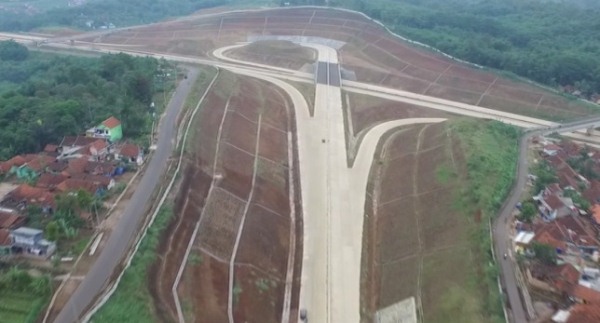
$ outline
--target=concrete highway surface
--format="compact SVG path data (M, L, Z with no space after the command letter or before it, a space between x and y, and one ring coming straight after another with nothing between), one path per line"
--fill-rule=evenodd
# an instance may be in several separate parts
M123 52L137 56L149 56L187 63L215 65L236 73L265 80L283 89L290 97L294 105L296 118L304 225L304 249L300 298L300 307L307 309L312 322L360 322L360 265L366 185L376 146L382 135L395 128L409 124L443 122L440 118L407 119L385 122L371 129L365 136L352 167L347 164L341 87L348 91L385 98L472 117L492 119L530 129L541 129L534 133L561 129L557 123L389 88L341 79L337 52L332 48L317 44L301 44L318 51L317 75L238 60L223 56L226 51L239 45L218 49L213 54L220 61L167 54L136 51L129 49L115 49L114 45L76 42L76 46L57 44L47 45L67 50L74 49L105 53ZM75 322L104 287L128 249L144 215L144 210L172 151L175 119L199 71L192 69L187 80L182 82L170 103L160 129L158 147L120 223L115 229L98 259L71 299L60 313L56 322ZM494 247L497 254L503 254L508 246L509 237L505 221L519 197L526 178L526 137L522 141L518 180L512 194L494 226ZM502 278L510 304L513 322L525 322L526 318L516 284L512 262L499 260ZM310 116L308 106L303 96L284 80L308 82L314 76L316 83L314 115ZM10 38L23 42L40 41L44 38L17 34L0 34L0 39ZM586 127L580 122L573 125L573 130Z
M100 255L84 279L53 322L60 323L78 322L82 315L93 302L101 290L106 287L109 279L132 246L133 240L139 231L142 221L145 217L151 196L166 168L167 162L173 151L177 126L176 121L188 95L199 74L198 68L189 68L188 69L188 78L183 80L177 88L176 92L170 100L160 125L157 146L133 195L119 221L108 238L106 245L102 250Z

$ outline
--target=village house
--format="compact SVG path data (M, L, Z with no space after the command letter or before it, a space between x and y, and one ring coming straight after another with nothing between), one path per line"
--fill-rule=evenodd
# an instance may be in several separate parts
M561 149L561 147L555 144L545 144L542 151L544 155L549 156L554 156L558 154L558 153Z
M22 184L10 192L0 201L0 205L5 207L18 209L19 210L24 210L31 205L39 206L44 213L53 213L55 206L54 195L46 189L30 186L27 184Z
M535 236L533 240L540 243L549 245L555 248L558 254L582 254L590 256L599 249L600 243L595 237L593 229L588 227L578 216L566 216L557 219L549 223L540 223L535 230Z
M10 230L6 229L0 229L0 259L7 256L11 254L12 244L12 239L10 235Z
M0 163L0 175L5 175L15 171L15 169L23 165L27 162L26 158L23 156L18 155L6 161Z
M46 189L52 190L52 189L56 188L56 186L64 181L68 178L68 176L61 174L43 173L38 179L36 183L36 187Z
M594 304L593 305L583 304L575 304L568 309L558 310L551 318L552 322L559 323L581 323L600 322L600 307Z
M12 250L16 253L46 257L52 255L56 248L56 243L48 241L43 238L43 231L36 229L26 227L22 227L15 230L11 231L12 245Z
M591 180L589 186L583 191L582 196L591 204L593 204L600 203L600 181L596 180Z
M12 209L4 208L0 208L0 229L15 229L25 224L25 217L20 215Z
M576 209L571 198L565 197L563 195L563 191L557 183L548 186L537 195L532 198L538 203L539 211L543 218L550 221L560 217L576 214Z
M139 165L143 165L143 152L138 145L127 143L122 145L120 149L118 154L116 154L116 159L120 159L125 161L129 163L135 163Z
M43 155L34 155L28 162L21 166L16 169L15 173L18 178L24 180L33 180L38 176L45 171L47 166L56 161L55 157Z
M566 189L568 188L578 190L582 186L586 187L590 185L587 179L579 174L562 158L558 156L552 156L546 159L555 171L559 181L560 186Z
M103 190L100 184L89 181L78 179L70 178L57 185L56 189L58 192L65 193L73 192L81 190L86 191L93 195L97 195L102 194Z
M58 145L51 144L47 144L44 148L43 153L48 156L57 157L61 154L62 150Z
M116 175L117 167L113 163L109 162L88 162L83 171L88 174L101 176L110 177Z
M112 143L116 142L122 139L122 126L120 121L116 118L111 116L98 125L87 130L86 135L87 137L107 139Z

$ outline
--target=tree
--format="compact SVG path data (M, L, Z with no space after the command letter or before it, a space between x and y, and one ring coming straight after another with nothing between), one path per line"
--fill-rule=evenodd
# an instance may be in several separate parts
M51 221L46 225L45 232L46 238L50 241L58 241L58 240L60 236L60 228L57 222L55 221Z
M546 264L551 265L556 264L557 254L556 250L551 245L534 242L532 245L532 248L535 255L535 258Z
M537 213L537 208L534 203L530 201L527 201L522 204L521 213L519 217L519 220L529 223L533 222L532 221L535 217Z
M9 61L22 61L28 58L29 54L29 50L24 46L18 43L13 40L7 41L0 41L0 60Z

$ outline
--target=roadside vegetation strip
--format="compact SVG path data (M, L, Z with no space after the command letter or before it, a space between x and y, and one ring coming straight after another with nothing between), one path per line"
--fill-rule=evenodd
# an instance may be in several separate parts
M85 322L89 321L93 316L95 322L116 322L121 321L136 322L134 321L146 322L153 321L152 310L152 301L147 291L147 270L156 257L156 251L159 235L166 226L171 216L165 218L164 223L158 221L155 227L154 222L162 210L162 206L166 199L175 181L180 170L185 150L181 149L179 155L177 166L169 184L163 194L154 213L152 215L144 231L127 260L125 267L118 277L116 281L109 290L101 299L86 315L83 320ZM209 93L219 74L217 73L207 87L202 97L199 101L194 112L188 121L185 134L181 145L185 146L188 133L195 115L207 93ZM136 295L140 298L147 301L145 306L140 307L135 298L128 298ZM138 261L144 264L135 267L130 270L133 259L140 259ZM109 302L109 298L118 290L118 295L125 295ZM123 287L118 289L120 283L125 274L128 274ZM136 256L141 246L145 247L146 252ZM112 314L120 314L120 308L126 311L121 314L126 316L112 316ZM130 309L137 309L135 313ZM130 284L138 284L131 286L126 286ZM146 318L140 320L139 317ZM103 306L108 302L109 305ZM100 309L100 313L96 314Z
M459 120L451 123L451 128L457 135L466 154L467 171L467 184L461 191L456 204L465 214L476 214L480 212L482 218L472 237L472 244L479 258L483 276L477 279L479 286L485 291L484 300L485 313L490 317L491 321L503 321L504 312L500 295L497 285L498 270L490 250L492 242L489 233L489 219L493 218L500 208L512 186L518 154L518 143L520 132L516 128L494 121L482 122L463 120Z

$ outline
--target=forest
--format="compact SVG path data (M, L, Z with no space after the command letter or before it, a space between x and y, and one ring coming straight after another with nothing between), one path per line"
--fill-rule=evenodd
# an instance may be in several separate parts
M0 5L0 31L28 31L39 27L58 26L64 26L84 29L112 25L119 27L155 22L166 18L186 15L198 10L225 4L229 2L228 0L129 0L125 1L115 0L94 0L84 2L82 6L56 8L34 14L15 14L9 11L2 11Z
M370 16L383 22L393 31L403 36L430 45L456 57L481 65L510 72L552 86L573 86L587 96L600 92L600 19L600 4L582 0L567 1L477 0L332 0L329 4L362 11Z
M151 58L136 58L124 54L106 55L99 58L68 56L29 51L26 47L13 41L0 42L0 160L6 160L16 154L39 151L48 143L57 143L64 135L75 135L113 115L121 120L125 138L138 138L148 132L151 121L150 105L154 93L162 88L164 75L163 70L169 67L168 63Z

